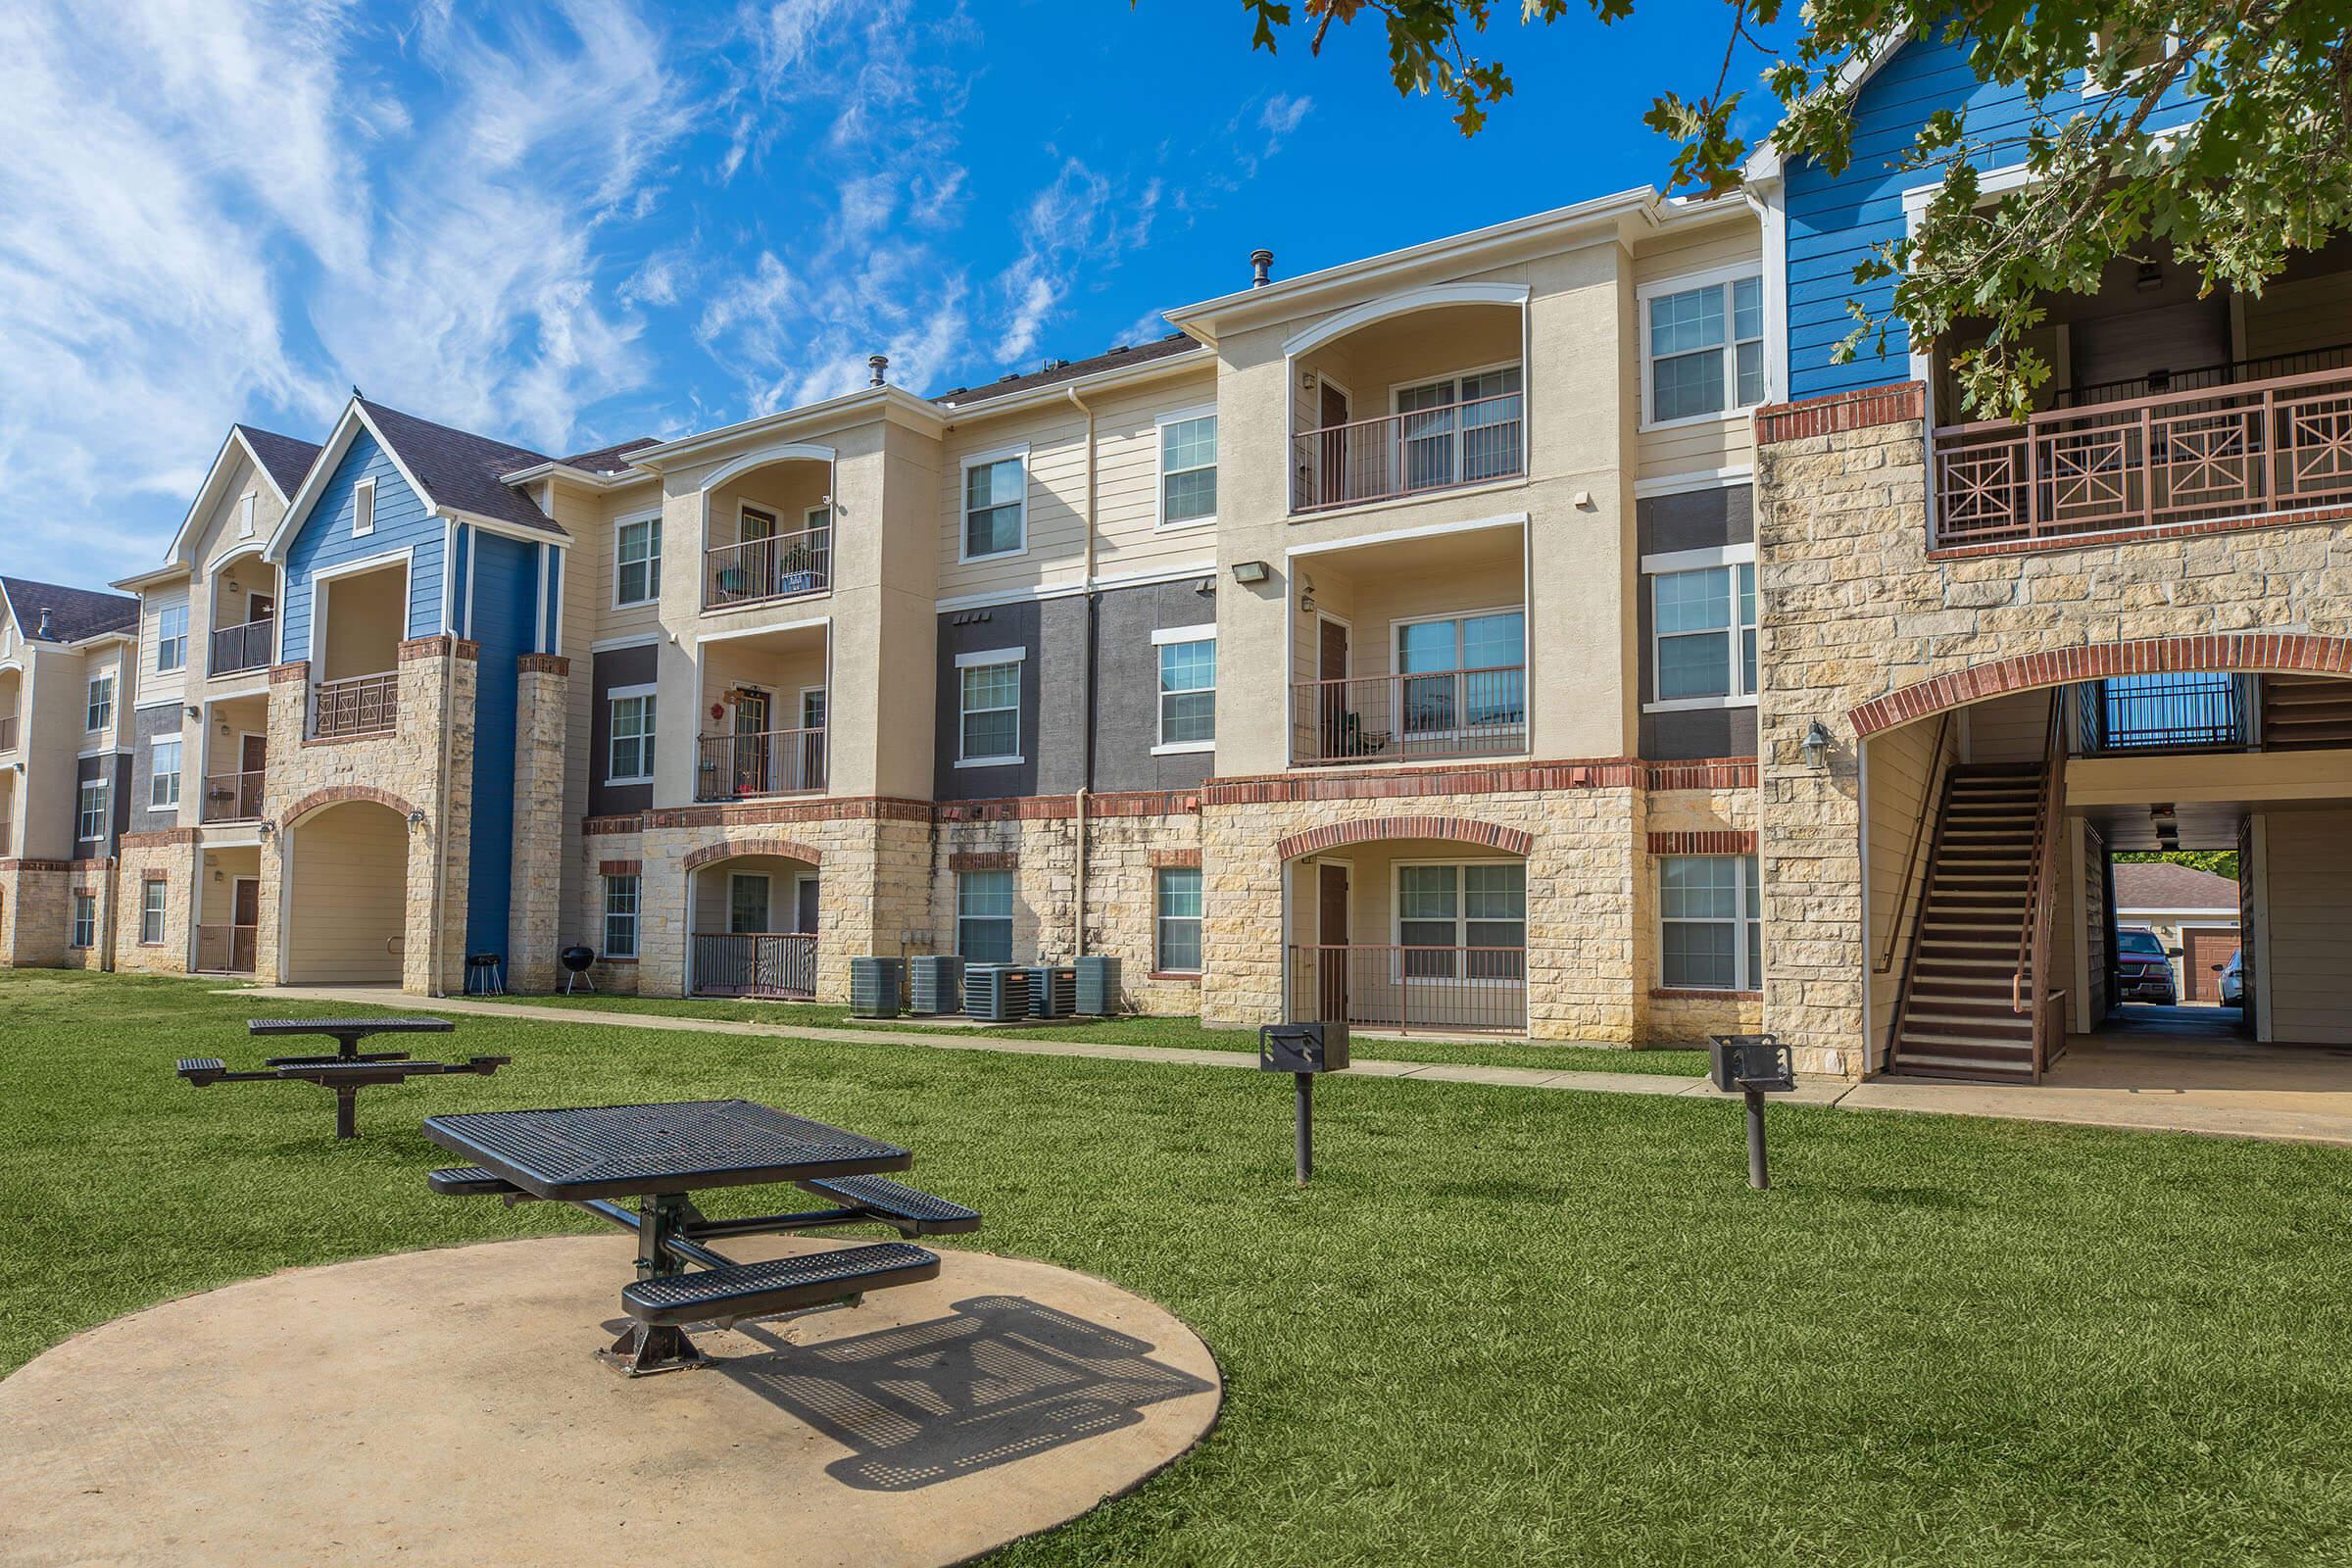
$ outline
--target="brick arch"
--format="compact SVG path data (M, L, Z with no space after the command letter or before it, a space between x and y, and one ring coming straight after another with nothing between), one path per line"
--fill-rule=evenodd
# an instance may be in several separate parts
M1855 707L1849 714L1857 739L1976 702L2013 693L2085 681L2143 674L2206 672L2270 672L2352 676L2352 638L2249 632L2107 643L2010 658L1919 681Z
M416 811L409 802L388 791L366 785L337 785L317 790L280 813L275 820L281 830L290 827L299 820L328 806L353 802L365 802L381 805L397 812L405 819Z
M1329 825L1293 834L1280 840L1275 848L1282 861L1353 844L1391 840L1440 840L1472 844L1525 857L1532 847L1532 836L1525 831L1466 818L1433 815L1418 815L1365 819Z
M779 838L730 838L692 852L682 861L682 870L691 872L707 864L746 856L770 856L799 860L814 865L821 862L821 852L815 848L794 840Z

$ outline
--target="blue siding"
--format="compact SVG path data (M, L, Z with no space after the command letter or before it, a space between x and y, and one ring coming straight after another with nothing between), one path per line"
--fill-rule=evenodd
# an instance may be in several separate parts
M326 567L385 555L410 552L408 636L426 636L441 630L444 525L427 514L422 498L410 488L374 438L362 428L289 544L280 615L281 659L297 660L309 657L316 573ZM369 535L353 537L354 492L359 479L375 478L374 526Z
M537 649L539 546L469 529L471 638L480 645L475 713L466 932L467 951L507 954L509 946L519 658Z
M1928 115L1941 108L1965 109L1972 135L1998 138L2022 131L2032 119L2033 104L2018 89L1981 83L1968 67L1966 45L1922 38L1903 47L1861 90L1853 116L1854 155L1843 173L1832 177L1810 161L1794 164L1787 171L1788 251L1787 284L1788 394L1793 400L1908 380L1908 337L1898 323L1888 329L1885 356L1872 355L1867 344L1846 366L1832 365L1831 353L1852 326L1846 301L1857 298L1874 311L1884 311L1892 299L1891 279L1856 287L1851 270L1878 246L1904 235L1903 190L1930 181L1933 173L1896 168ZM2196 107L2186 100L2152 121L2159 128L2192 119ZM2022 148L2004 148L1984 167L1996 168L2025 162Z

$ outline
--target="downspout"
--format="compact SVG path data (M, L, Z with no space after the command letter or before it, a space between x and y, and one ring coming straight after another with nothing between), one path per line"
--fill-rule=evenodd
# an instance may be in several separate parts
M1086 479L1082 584L1086 617L1083 697L1084 702L1082 778L1074 799L1075 863L1072 957L1085 956L1088 869L1088 803L1095 774L1098 597L1095 584L1096 566L1097 486L1096 415L1073 387L1065 387L1065 397L1086 418L1085 453Z
M459 612L455 597L456 585L457 546L464 528L450 518L445 533L443 574L450 591L445 596L444 634L448 648L443 699L438 724L435 809L439 821L426 823L433 844L432 890L429 908L431 924L427 939L428 994L436 994L442 973L447 864L445 831L451 815L448 808L454 732L454 691L458 662L455 651ZM463 591L470 597L470 568Z

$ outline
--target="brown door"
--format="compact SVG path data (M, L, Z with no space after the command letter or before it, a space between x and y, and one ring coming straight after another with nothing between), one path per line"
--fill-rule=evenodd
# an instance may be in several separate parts
M260 773L266 769L267 736L259 734L246 734L241 739L240 770L246 773Z
M241 973L253 972L256 966L260 883L256 879L239 878L234 885L228 965L231 971Z
M1324 618L1319 625L1317 680L1326 683L1318 686L1317 716L1321 759L1330 760L1348 756L1348 689L1344 683L1349 669L1349 628L1339 622Z
M2201 1003L2219 1003L2221 996L2221 970L2238 949L2238 934L2235 930L2191 928L2183 931L2183 961L2187 983L2185 1001Z
M1322 863L1317 866L1318 908L1317 962L1317 1018L1345 1021L1348 1017L1349 869L1343 864Z
M1327 381L1319 381L1318 428L1324 431L1321 443L1317 504L1336 504L1349 499L1348 488L1348 431L1342 428L1348 423L1350 410L1347 394Z

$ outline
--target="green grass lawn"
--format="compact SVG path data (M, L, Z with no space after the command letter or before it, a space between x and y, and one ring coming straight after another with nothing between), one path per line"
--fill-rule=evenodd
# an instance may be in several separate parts
M1554 1071L1618 1071L1699 1077L1709 1069L1705 1050L1678 1048L1621 1049L1493 1040L1426 1041L1357 1034L1350 1046L1357 1059L1479 1064ZM566 1007L587 1012L603 1010L818 1028L906 1030L969 1036L977 1032L965 1026L929 1024L917 1017L866 1021L853 1020L846 1005L579 994L547 996L514 994L471 1000ZM1196 1017L1138 1016L1034 1025L1028 1032L1036 1037L1132 1046L1255 1053L1256 1031L1208 1028Z
M0 1187L12 1201L0 1244L0 1367L130 1308L281 1267L471 1240L595 1227L574 1210L431 1198L421 1173L447 1158L416 1131L429 1111L742 1094L913 1147L918 1182L987 1212L977 1245L1099 1273L1170 1305L1209 1341L1229 1381L1223 1422L1202 1447L1134 1494L1004 1555L1016 1564L1948 1564L2342 1562L2352 1536L2352 1151L1779 1105L1773 1111L1775 1189L1747 1190L1735 1104L1342 1077L1322 1087L1316 1185L1291 1185L1287 1085L1201 1068L564 1025L466 1019L452 1047L515 1057L495 1079L438 1078L362 1095L360 1143L333 1144L329 1097L306 1085L185 1086L171 1076L177 1055L261 1056L241 1028L257 1000L182 983L29 971L0 976Z

